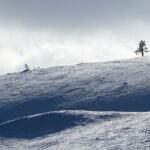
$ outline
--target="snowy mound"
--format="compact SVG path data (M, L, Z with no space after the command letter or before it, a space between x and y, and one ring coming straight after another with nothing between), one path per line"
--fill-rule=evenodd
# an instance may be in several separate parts
M14 150L18 149L27 150L42 150L40 149L49 150L66 150L70 149L79 150L118 150L120 149L125 150L129 149L136 150L146 150L150 148L150 125L149 127L150 121L150 113L148 112L116 112L89 112L79 111L78 113L74 112L69 112L68 110L67 114L71 113L72 116L77 116L77 120L81 118L87 118L85 119L81 119L81 122L75 124L75 126L68 126L66 130L59 130L62 132L55 132L52 134L47 135L36 138L34 138L39 131L35 132L33 131L40 129L44 134L44 130L40 126L44 127L44 125L37 125L39 127L36 127L34 122L33 122L34 127L31 126L32 132L30 129L27 122L33 121L35 118L38 119L38 117L34 116L30 118L26 118L20 119L3 124L1 130L1 135L14 137L14 131L12 129L22 132L19 134L18 131L15 135L19 135L20 137L19 139L13 138L14 139L4 138L0 138L0 148L6 150ZM22 119L28 125L19 125L19 122L22 122ZM32 133L35 136L28 136ZM2 129L6 129L9 131L3 131ZM24 129L27 133L23 134ZM29 134L29 129L31 132ZM14 124L14 128L12 127ZM54 129L56 129L55 125ZM16 124L18 127L17 129Z
M93 122L98 119L104 120L109 119L120 117L119 114L109 114L99 115L99 113L94 114L89 112L79 111L71 112L73 111L60 111L56 112L50 112L36 115L25 117L10 121L0 125L0 137L4 137L11 138L13 137L18 138L29 139L58 132L62 131L69 128L79 125L85 125L85 124Z

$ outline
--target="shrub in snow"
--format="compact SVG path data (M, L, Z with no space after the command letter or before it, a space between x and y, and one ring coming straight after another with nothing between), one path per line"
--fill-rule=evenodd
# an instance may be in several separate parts
M30 69L26 63L24 67L25 67L25 70L20 73L24 73L30 71Z
M30 70L27 64L25 64L25 70Z

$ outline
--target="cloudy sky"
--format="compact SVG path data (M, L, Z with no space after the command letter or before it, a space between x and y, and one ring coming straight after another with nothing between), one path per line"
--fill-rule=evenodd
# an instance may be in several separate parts
M150 47L150 0L74 0L0 0L0 74L18 71L22 71L24 68L24 63L27 63L31 68L56 66L57 65L71 65L83 62L97 62L136 57L136 56L133 52L138 46L139 41L142 39L146 40L147 46Z

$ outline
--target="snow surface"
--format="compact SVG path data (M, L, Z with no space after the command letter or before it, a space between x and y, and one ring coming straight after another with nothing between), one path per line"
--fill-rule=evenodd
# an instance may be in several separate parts
M150 111L150 57L145 57L139 58L125 60L100 63L82 63L74 66L54 67L50 68L10 74L0 76L0 150L27 150L25 149L38 150L44 149L53 150L102 150L137 149L141 150L150 149Z

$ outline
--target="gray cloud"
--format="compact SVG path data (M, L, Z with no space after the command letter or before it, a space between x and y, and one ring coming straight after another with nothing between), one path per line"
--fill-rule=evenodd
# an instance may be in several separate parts
M121 23L124 23L128 21L134 21L138 19L143 20L149 17L150 9L149 10L150 2L147 0L144 1L140 0L114 0L116 1L108 0L93 0L95 1L87 0L32 0L0 0L0 14L1 20L0 18L1 23L15 24L13 25L19 24L23 26L36 28L41 28L45 29L46 28L63 29L83 29L87 28L87 29L95 27L103 26L108 27L115 26Z
M32 68L40 66L41 67L47 67L55 65L69 65L84 62L104 61L135 57L133 52L136 48L139 40L144 39L147 41L148 46L150 46L149 16L150 12L150 1L146 0L145 1L139 0L96 0L0 0L0 57L1 55L0 64L0 74L23 70L23 63L28 63Z

